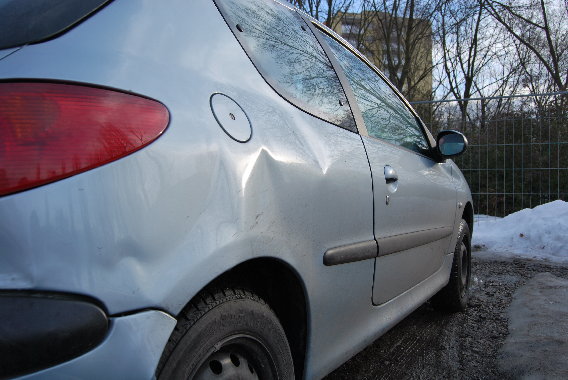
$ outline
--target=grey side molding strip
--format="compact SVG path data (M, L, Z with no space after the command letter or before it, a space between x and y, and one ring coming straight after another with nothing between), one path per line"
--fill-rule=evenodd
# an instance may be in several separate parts
M334 248L328 249L323 256L323 261L324 265L329 266L353 262L375 258L377 257L378 249L377 244L375 240L370 240L368 241L360 242Z
M453 231L453 227L442 227L433 229L413 232L404 234L377 239L378 247L378 257L387 255L401 251L417 247L446 237L451 235Z

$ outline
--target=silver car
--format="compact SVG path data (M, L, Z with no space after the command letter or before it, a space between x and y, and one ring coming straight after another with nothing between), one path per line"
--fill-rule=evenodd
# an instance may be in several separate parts
M442 131L435 140L403 97L372 64L329 29L298 11L271 0L88 0L0 0L0 377L121 379L166 378L318 379L326 375L429 299L435 307L456 312L467 307L473 210L469 187L460 171L450 158L465 151L468 141L459 132Z

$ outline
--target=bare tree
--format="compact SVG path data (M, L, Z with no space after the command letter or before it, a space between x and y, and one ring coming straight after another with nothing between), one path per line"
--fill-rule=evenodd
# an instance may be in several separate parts
M480 41L482 23L484 19L484 0L477 0L473 2L459 0L444 3L441 13L441 24L439 38L441 45L443 71L444 71L447 94L452 96L456 99L463 99L458 101L462 123L466 123L468 112L468 100L476 90L474 83L482 67L487 64L490 57L489 50L484 48Z
M440 79L438 94L442 93L441 98L452 97L457 100L463 128L471 115L469 97L490 97L506 95L515 92L520 84L518 63L515 58L515 46L502 27L493 20L486 8L486 0L451 0L444 3L440 15L438 33L438 38L441 60L439 71L443 73ZM502 99L492 102L492 113L497 113L506 106L510 105L508 100ZM474 111L488 118L487 102L477 102L478 108Z
M289 0L289 2L321 22L330 27L333 28L336 23L340 22L338 15L344 14L350 11L354 5L354 0Z
M384 42L382 56L382 67L388 74L390 80L411 100L425 100L430 99L432 86L432 22L435 13L439 12L441 1L391 0L373 1L378 33Z
M289 0L295 5L326 24L342 35L376 64L410 101L451 98L458 99L457 104L463 126L473 116L488 116L488 112L496 113L512 104L505 98L491 102L491 110L486 102L479 102L477 108L471 108L468 98L507 95L520 91L541 92L555 89L565 91L568 80L568 24L564 21L568 15L568 0L357 0ZM432 106L424 106L421 115L432 114Z
M494 0L486 0L487 9L497 22L499 22L517 43L517 51L519 55L519 63L525 72L529 86L536 91L546 91L552 88L566 92L568 83L568 26L565 21L568 14L568 2L540 0L510 1L503 2ZM549 79L545 81L553 86L542 88L543 79Z

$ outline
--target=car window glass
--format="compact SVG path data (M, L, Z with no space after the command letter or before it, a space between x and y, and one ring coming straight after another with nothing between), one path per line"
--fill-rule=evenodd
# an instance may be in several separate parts
M270 85L291 103L318 117L352 131L356 131L355 123L339 80L330 62L316 38L299 14L292 10L271 0L216 0L223 14L247 53L259 71Z
M418 121L391 87L372 69L366 63L327 34L321 33L329 44L332 51L343 69L348 80L351 85L357 102L360 108L369 135L421 153L428 151L429 147Z

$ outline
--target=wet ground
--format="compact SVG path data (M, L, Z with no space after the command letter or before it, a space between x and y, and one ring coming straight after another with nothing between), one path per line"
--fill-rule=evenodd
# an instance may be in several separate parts
M568 279L568 265L564 265L521 259L494 259L486 253L479 255L474 255L472 266L473 283L469 307L466 312L449 315L434 310L429 304L425 304L372 344L328 376L325 380L346 379L511 379L515 376L499 368L499 356L508 333L508 307L511 303L514 292L536 274L548 272L558 277Z

